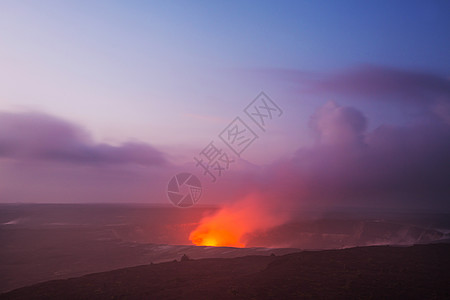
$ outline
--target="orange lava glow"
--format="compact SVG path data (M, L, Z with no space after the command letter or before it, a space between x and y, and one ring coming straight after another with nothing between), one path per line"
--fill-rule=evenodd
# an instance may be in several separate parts
M246 247L246 234L253 232L257 230L263 230L281 224L284 218L274 215L261 200L261 196L251 195L232 205L224 207L214 214L203 218L200 222L199 226L191 233L189 238L193 244L200 246L217 246L242 247Z

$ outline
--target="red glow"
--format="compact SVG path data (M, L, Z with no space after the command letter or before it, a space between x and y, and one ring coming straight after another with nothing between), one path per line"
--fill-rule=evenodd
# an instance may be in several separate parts
M205 217L200 221L200 225L191 233L189 238L193 244L200 246L218 246L241 247L246 247L245 235L257 230L263 230L281 224L284 218L270 213L270 210L262 203L261 198L255 195L251 195L232 205L224 207L212 216Z

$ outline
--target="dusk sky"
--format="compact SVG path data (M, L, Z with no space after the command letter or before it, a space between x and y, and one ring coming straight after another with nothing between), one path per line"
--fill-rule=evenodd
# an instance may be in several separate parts
M169 178L180 172L193 172L201 181L205 189L199 204L221 203L251 192L265 193L280 201L308 206L392 207L406 209L450 209L450 1L225 1L42 1L7 1L0 1L0 202L80 202L169 203L166 194ZM196 166L194 159L211 141L235 159L215 183ZM238 158L218 136L237 116L259 136ZM263 131L243 111L262 91L283 111L268 121Z

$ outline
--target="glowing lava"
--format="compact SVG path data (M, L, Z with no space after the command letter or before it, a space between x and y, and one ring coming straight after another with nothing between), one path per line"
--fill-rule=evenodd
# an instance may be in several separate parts
M245 235L254 231L267 229L274 226L280 225L284 220L284 218L271 212L267 205L261 201L261 197L255 195L251 195L232 205L224 207L212 216L205 217L200 221L200 225L191 233L189 238L195 245L204 246L218 246L241 247L246 247Z

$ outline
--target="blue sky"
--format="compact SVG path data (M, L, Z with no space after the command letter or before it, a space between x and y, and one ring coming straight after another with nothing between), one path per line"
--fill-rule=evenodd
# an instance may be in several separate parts
M408 125L433 113L446 117L450 64L449 1L130 1L1 1L0 9L0 111L19 114L33 112L60 118L82 128L92 138L92 142L118 146L127 141L140 142L155 146L177 163L191 160L193 155L218 134L260 91L264 91L282 107L285 113L244 158L255 164L268 164L294 154L299 148L313 145L317 138L311 130L311 116L331 99L341 106L358 108L367 120L367 129L371 131L385 125L393 126Z
M156 134L146 134L139 128L164 124L172 115L179 116L184 111L193 114L193 106L198 107L199 113L227 118L240 108L239 104L252 98L261 90L275 93L276 98L298 97L287 90L282 81L258 77L248 71L263 69L289 69L313 72L326 72L346 69L362 64L372 64L424 70L446 75L449 68L448 52L450 45L448 34L449 22L448 18L449 4L445 1L391 1L364 3L357 1L229 1L220 3L215 1L69 1L3 1L0 7L1 20L1 40L2 78L7 87L1 90L2 109L31 108L61 115L86 124L96 133L97 138L122 139L134 137L161 144L173 142ZM111 123L120 115L126 129L119 130ZM111 124L113 135L108 132L107 124ZM205 132L206 137L213 132Z

